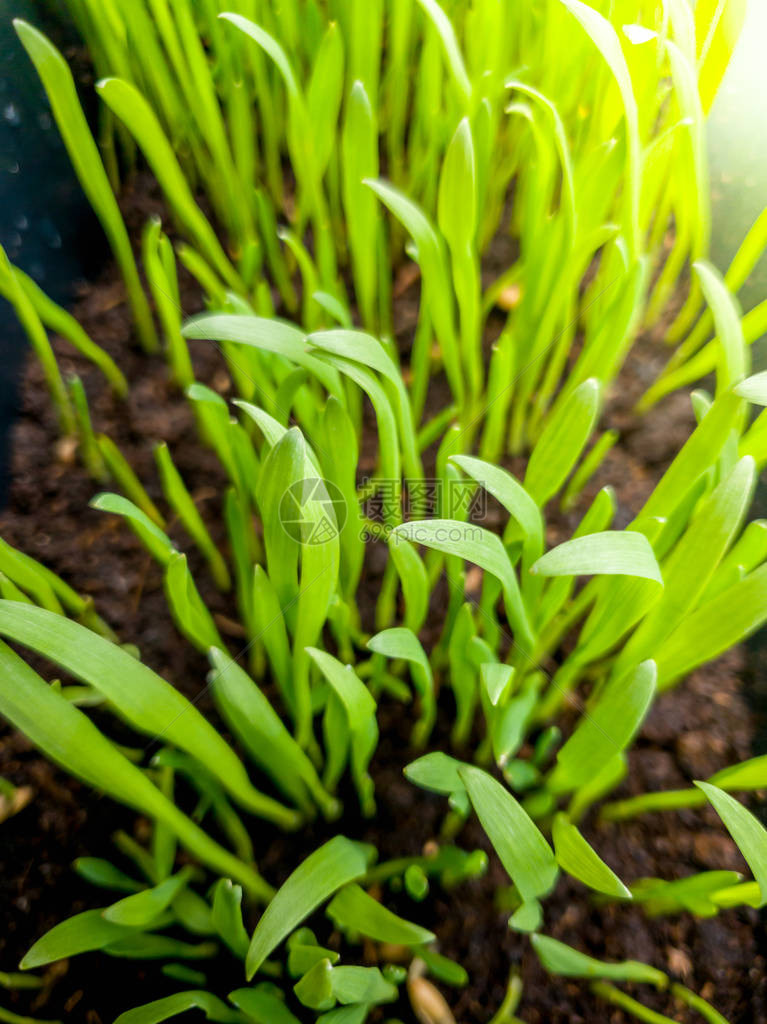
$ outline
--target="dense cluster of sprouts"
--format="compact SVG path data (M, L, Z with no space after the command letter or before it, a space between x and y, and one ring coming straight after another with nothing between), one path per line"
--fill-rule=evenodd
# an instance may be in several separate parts
M24 21L15 27L40 76L81 184L99 217L124 278L140 345L162 355L193 409L201 443L215 451L227 481L221 509L227 541L216 544L162 438L155 454L164 499L217 588L234 592L244 643L230 650L156 504L112 440L94 431L82 382L63 379L46 331L62 334L122 397L130 388L117 362L4 257L0 285L28 331L61 421L97 487L93 507L123 518L163 570L168 607L180 634L210 660L209 689L235 747L182 694L121 644L88 599L22 552L0 545L0 637L0 713L64 768L153 822L149 847L125 841L135 874L93 857L75 865L92 883L122 894L116 903L65 920L36 942L21 965L32 969L84 951L169 960L168 974L188 987L119 1017L120 1024L150 1024L196 1007L218 1022L359 1024L406 988L419 1021L452 1023L449 1007L427 976L449 986L466 984L466 970L439 954L434 933L393 913L377 897L391 884L420 902L433 884L450 888L484 871L486 855L459 847L461 825L475 813L511 881L509 926L525 934L551 974L587 979L600 997L647 1021L640 985L666 989L710 1022L724 1019L697 995L647 963L603 963L546 935L546 901L564 872L604 899L704 914L767 902L767 833L734 795L767 787L767 757L729 767L685 789L605 803L626 773L626 754L654 699L767 621L767 529L747 519L757 474L767 461L767 412L751 421L749 407L767 405L767 374L749 375L749 347L765 326L761 305L742 318L735 297L767 241L767 218L757 221L724 279L706 260L710 225L703 124L738 33L736 3L639 2L361 1L67 0L100 76L101 138L92 138L67 63L49 40ZM596 493L570 539L549 548L545 520L555 498L572 507L618 437L599 428L602 404L640 330L658 324L689 269L688 298L664 332L671 359L641 405L716 371L715 390L692 395L697 425L632 523L616 530L616 498L608 486ZM578 829L595 804L611 820L711 802L752 870L752 880L719 870L672 881L619 878ZM410 782L447 798L441 842L422 855L378 863L375 848L346 837L338 784L348 772L364 816L377 814L370 764L379 740L378 700L385 692L412 718ZM340 832L301 862L277 892L258 869L253 819L295 831L320 814ZM120 171L146 161L163 191L170 223L148 222L136 258L115 197ZM372 533L389 548L371 634L364 631L357 595ZM190 341L217 343L231 376L232 404L195 378ZM161 746L150 759L116 744L86 713L98 705ZM412 334L397 335L394 305L402 266L416 266L421 298ZM221 994L204 966L222 947L243 963L243 988ZM198 281L208 311L189 320L179 305L178 263ZM377 470L363 482L358 457L366 407L376 420ZM476 494L491 495L507 517L498 533L471 517ZM514 973L503 1006L486 1008L494 1024L513 1023L522 988ZM362 940L407 954L382 966L358 966ZM430 650L422 642L437 586L448 596ZM590 696L563 742L560 711L577 691ZM23 659L19 647L55 665L65 681L48 682ZM191 816L174 799L177 778L200 794ZM452 714L450 736L435 739L438 701ZM486 256L499 237L508 256L500 271ZM504 468L505 455L527 455L523 477ZM242 900L264 906L251 935ZM381 522L371 524L364 501L381 498ZM467 588L467 565L481 570L478 597ZM331 930L343 935L344 958L327 944ZM640 1002L612 983L637 983ZM177 866L177 846L195 863Z

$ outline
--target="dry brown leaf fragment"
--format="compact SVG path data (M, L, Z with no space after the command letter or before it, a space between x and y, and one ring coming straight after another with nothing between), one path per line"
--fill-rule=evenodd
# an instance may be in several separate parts
M243 638L247 636L245 628L238 622L221 613L214 613L213 617L216 624L222 633L228 636L239 638Z
M442 994L432 983L422 976L425 969L425 964L421 959L416 958L412 961L409 971L407 983L407 990L411 1005L419 1024L457 1024L450 1008Z
M71 436L64 436L57 440L54 447L56 460L65 465L72 465L75 461L76 454L78 446L78 442L76 438Z
M667 958L670 970L675 974L683 978L687 978L692 974L693 966L689 956L683 950L676 947L667 947Z
M420 277L420 267L414 263L408 263L403 265L397 273L394 281L392 293L394 298L400 298Z
M408 992L412 1008L420 1024L456 1024L455 1019L445 999L435 986L427 980L419 977L408 981Z
M498 307L505 311L509 311L515 309L520 303L522 296L522 289L520 283L513 283L502 289L498 296L496 303Z
M465 577L465 589L467 593L475 593L479 591L482 585L484 575L482 570L476 566L471 566L467 571Z
M381 960L388 963L403 963L407 962L411 955L411 951L409 947L401 945L397 945L389 943L379 943L378 950Z

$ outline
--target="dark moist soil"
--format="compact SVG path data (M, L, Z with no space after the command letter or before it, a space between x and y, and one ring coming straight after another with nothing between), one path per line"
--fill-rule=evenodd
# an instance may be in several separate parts
M37 362L29 361L23 382L21 415L15 428L11 504L0 517L0 536L47 564L81 592L89 595L122 640L139 646L143 660L216 718L205 690L206 661L178 636L167 611L160 572L122 521L87 508L97 488L59 435ZM39 757L22 736L6 729L0 736L0 776L33 791L27 807L0 825L0 970L12 971L31 943L58 921L86 908L107 904L113 897L86 884L71 869L72 860L83 855L111 857L127 868L109 839L118 828L145 838L149 824L80 785ZM764 923L753 910L734 910L705 921L686 915L654 921L632 906L597 907L579 884L563 879L545 906L547 932L599 958L646 960L712 1001L730 1022L767 1022ZM165 440L216 540L222 539L219 509L224 482L215 457L199 444L187 403L169 383L165 364L138 351L119 276L111 263L93 285L84 286L74 312L89 334L115 357L132 384L127 402L112 398L96 370L56 342L63 371L79 373L87 389L95 426L115 439L153 498L163 507L152 452L153 441ZM538 964L527 940L507 928L507 913L494 909L494 892L509 882L476 823L470 821L458 840L466 848L483 847L491 856L487 876L446 892L436 887L421 906L393 893L388 904L436 931L442 952L463 964L472 979L463 991L444 990L458 1024L487 1024L503 997L511 966L520 966L525 986L520 1018L528 1024L622 1022L630 1019L593 998L587 985L549 977ZM738 649L696 673L686 683L657 701L630 756L630 773L616 796L681 786L751 754L756 725L742 692L746 655ZM622 437L575 511L565 516L552 508L551 542L567 536L598 488L609 482L618 494L620 527L628 523L687 436L693 422L687 395L674 395L642 422L635 419L630 409L663 360L656 342L638 345L606 409L605 424L621 428ZM616 825L586 821L586 835L626 882L645 876L680 878L700 870L746 867L713 811L703 808ZM379 811L373 823L360 820L352 792L339 831L376 843L382 859L419 853L439 835L446 803L405 783L401 768L415 756L408 743L412 715L400 705L383 701L380 714L381 742L372 765ZM47 969L42 991L4 993L0 1002L18 1013L106 1024L125 1009L186 986L161 976L159 966L90 953ZM260 870L275 884L335 828L318 822L290 838L256 824L253 838ZM227 396L230 382L221 355L211 343L192 342L197 377ZM124 197L125 215L134 238L150 213L164 212L147 178ZM236 615L231 601L214 590L204 567L192 550L191 567L224 633ZM371 551L360 591L364 615L369 616L378 591L383 551ZM669 997L644 988L635 993L648 1005L682 1023L701 1020ZM398 320L403 345L412 326L417 285L402 277ZM222 995L243 982L238 965L221 957L211 977L210 988ZM433 746L447 748L451 706L445 694ZM199 289L185 279L181 295L186 315L200 309ZM390 1013L412 1023L415 1019L408 1005L396 1005ZM375 447L369 437L363 449L371 461ZM364 958L374 963L375 948L364 947ZM237 630L231 630L232 650L238 650Z

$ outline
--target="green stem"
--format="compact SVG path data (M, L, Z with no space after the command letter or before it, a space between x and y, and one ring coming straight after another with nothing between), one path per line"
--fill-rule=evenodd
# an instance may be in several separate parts
M503 1000L497 1012L488 1024L521 1024L515 1014L521 999L523 988L522 979L514 968L510 975L508 986Z
M639 796L606 804L601 811L602 820L619 821L630 819L644 813L663 811L702 806L706 804L706 797L700 790L693 788L643 794Z
M29 1017L18 1015L10 1011L0 1007L0 1020L6 1024L61 1024L61 1021L44 1021Z
M704 999L685 987L677 983L673 983L671 987L671 991L674 996L697 1012L702 1017L711 1024L728 1024L726 1018L719 1013Z
M610 984L603 982L594 982L591 986L592 993L625 1010L636 1018L649 1024L674 1024L673 1019L669 1017L651 1010Z
M393 561L390 557L385 569L378 600L376 607L375 623L377 632L389 627L394 619L397 593L399 582L399 577Z
M575 687L583 669L581 665L569 659L559 668L551 680L545 693L539 702L535 712L535 719L539 722L544 722L551 718Z
M441 439L451 422L457 417L459 409L457 405L449 405L420 428L417 437L418 452L422 452Z

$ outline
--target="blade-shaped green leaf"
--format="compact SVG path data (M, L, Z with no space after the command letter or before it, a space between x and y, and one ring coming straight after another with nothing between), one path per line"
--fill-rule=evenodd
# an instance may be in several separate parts
M128 384L122 372L108 353L98 345L93 342L78 320L64 308L53 301L37 284L34 280L17 267L14 267L14 275L28 296L42 322L51 330L65 338L85 357L101 369L116 394L124 397L128 392Z
M404 773L407 779L412 783L425 789L446 795L463 792L465 788L464 782L459 772L464 763L436 750L423 756L406 766Z
M318 962L324 959L330 960L331 965L335 965L341 957L338 953L323 947L315 945L302 945L295 941L289 941L288 971L292 977L299 978L315 967ZM301 933L302 929L292 935L291 940Z
M362 511L357 494L356 477L359 453L356 430L349 414L334 397L330 396L323 410L319 425L321 440L316 443L326 479L338 489L343 500L343 505L338 501L339 510L337 518L340 529L340 576L343 595L351 601L354 597L364 562L365 548Z
M190 943L164 934L134 932L124 938L105 947L105 951L111 956L127 959L140 960L167 960L173 958L183 960L208 960L217 953L219 947L213 942Z
M565 815L560 813L555 817L552 832L556 859L561 868L596 891L620 899L631 899L631 892L627 887L599 856Z
M317 51L311 77L306 94L306 103L312 137L313 156L316 162L314 170L317 176L322 176L327 166L335 141L344 80L344 52L342 34L337 23L333 21L329 25Z
M472 804L482 825L506 870L525 901L550 894L559 872L551 849L541 833L522 807L508 791L487 772L466 764L458 770Z
M218 274L237 291L243 291L240 279L220 244L213 228L197 204L172 147L151 105L132 83L115 77L104 79L97 83L97 90L108 107L135 137L178 218L204 256L215 268Z
M92 909L76 915L56 925L34 944L21 961L22 969L33 969L55 961L77 955L84 952L100 949L133 933L133 928L106 920L101 909Z
M639 230L642 149L639 128L639 113L631 76L617 33L610 21L592 7L580 0L561 0L578 20L602 55L617 83L624 109L626 124L626 156L627 162L625 195L624 199L626 210L625 218L630 250L635 253L640 243Z
M56 594L56 579L54 575L23 553L0 539L0 572L12 580L27 594L32 598L34 603L59 614L63 613L62 602L65 595ZM79 615L84 609L84 601L82 606L71 608ZM72 596L77 600L77 596L72 590Z
M372 1009L368 1004L360 1004L336 1008L328 1012L321 1015L317 1020L317 1024L365 1024Z
M154 887L128 896L107 908L102 913L105 919L113 923L134 927L146 927L166 909L191 878L192 872L191 868L186 868Z
M751 456L744 456L701 504L696 515L664 564L665 589L662 595L626 646L618 659L616 672L648 656L657 654L659 647L689 610L694 607L733 540L739 533L750 504L756 480L756 468Z
M541 927L543 920L543 911L541 903L536 899L523 901L510 917L509 922L509 927L514 930L524 933L536 932Z
M747 378L739 383L735 389L736 393L750 402L756 404L764 406L767 405L767 371L763 371Z
M258 498L262 519L268 572L283 612L290 610L298 592L298 571L299 539L293 526L301 521L303 510L300 503L306 456L303 436L298 428L292 428L284 433L263 461L258 483Z
M727 392L714 402L710 410L684 445L652 493L639 514L638 519L645 520L652 516L670 517L683 499L689 494L693 486L710 467L726 443L738 416L743 407L743 400L733 393Z
M394 627L376 634L366 643L369 649L393 659L403 659L421 667L424 673L431 679L432 673L428 658L416 634L410 629L403 627Z
M155 456L165 496L186 530L208 562L213 577L220 589L228 591L230 584L229 572L226 562L212 538L209 531L172 458L167 445L163 442L155 447Z
M695 785L702 790L721 818L750 867L761 891L761 906L767 904L767 830L750 811L729 794L709 783L696 781Z
M410 663L413 683L422 703L420 720L414 725L413 742L417 745L425 741L433 726L436 715L436 705L433 674L429 660L416 634L408 627L393 627L377 634L370 639L367 645L370 650L393 659L404 659Z
M294 991L297 999L305 1006L316 1011L326 1010L334 1006L336 1002L331 980L333 967L329 959L321 959L295 984Z
M542 964L550 973L566 977L589 978L607 978L618 981L631 981L648 983L661 988L666 984L666 977L662 972L646 964L632 960L619 963L608 963L597 960L551 937L539 934L531 936L533 946Z
M281 999L270 990L257 986L253 988L244 988L238 989L229 994L229 1000L246 1015L247 1019L255 1024L300 1024L298 1018L292 1013Z
M438 224L451 249L459 249L473 244L477 226L476 199L476 172L474 151L469 117L464 117L459 124L447 148L440 177L438 196Z
M418 946L434 941L435 937L433 933L395 914L376 900L358 885L352 884L341 890L333 899L325 912L337 926L345 931L358 932L374 941L409 946Z
M576 388L559 406L549 418L543 431L530 456L524 481L524 488L541 507L560 489L585 447L593 431L599 411L601 392L600 383L591 377Z
M125 517L138 537L157 561L163 566L167 565L176 549L168 537L144 511L127 498L113 493L102 493L95 496L90 503L91 507L101 511L105 511Z
M309 653L341 701L348 715L350 727L353 733L360 733L364 731L371 718L375 718L376 704L370 692L350 666L345 666L337 659L323 651L310 647Z
M401 524L392 531L389 544L395 545L400 537L417 544L421 544L449 555L460 557L477 565L497 578L502 584L507 612L511 625L518 635L518 639L529 653L534 645L533 634L519 590L517 578L507 553L499 537L482 527L445 519L432 519Z
M430 973L438 980L453 987L465 987L469 981L469 974L462 965L432 950L424 948L418 951L419 958L425 962Z
M126 874L110 862L101 858L89 857L80 857L73 862L73 866L77 873L91 884L104 888L131 893L139 892L144 887L141 883Z
M236 662L219 649L213 648L208 652L213 670L210 677L214 695L227 723L255 761L267 772L286 793L302 802L304 785L327 815L334 816L338 810L338 804L323 788L312 762L298 745L258 686Z
M351 329L332 329L311 333L306 338L306 343L320 351L325 351L346 359L361 363L376 371L398 388L402 380L399 369L378 339L363 331Z
M17 654L4 644L0 644L0 712L50 758L94 788L168 826L186 847L203 862L222 874L236 879L260 899L268 899L272 890L255 871L216 843L173 804L136 765L132 764L95 726L87 717L29 667ZM126 654L133 666L140 664ZM95 637L90 631L82 629L90 637Z
M549 785L555 792L576 789L595 777L604 766L627 746L640 726L649 708L656 691L656 664L652 661L644 661L629 678L614 678L609 681L593 706L588 708L575 731L558 753L556 766L549 779Z
M103 226L122 272L142 341L148 351L157 350L157 340L149 306L141 284L127 231L115 196L77 95L74 79L62 55L42 33L21 19L14 19L14 28L31 59L46 90L56 122L80 183Z
M175 552L171 557L166 568L164 580L164 589L167 602L177 628L188 641L203 654L211 647L222 647L223 643L213 616L203 600L189 569L187 555Z
M543 552L544 528L543 519L539 507L527 491L509 472L486 461L465 455L453 455L450 459L498 500L518 523L529 542L529 555L530 563Z
M547 576L606 575L623 575L644 578L663 583L661 572L649 541L643 534L631 531L605 531L587 535L567 541L548 552L535 562L531 569L532 573Z
M413 546L403 538L400 542L390 546L390 554L400 578L405 605L404 625L417 633L421 628L428 612L429 592L430 591L427 571L425 565Z
M650 916L675 914L685 910L699 917L713 917L721 910L717 903L718 895L722 890L735 886L740 880L741 876L736 872L719 870L703 872L677 880L669 881L653 878L640 879L632 885L632 894L635 901L642 904L644 911ZM701 794L704 804L706 798Z
M443 47L448 66L464 103L468 105L472 96L472 86L469 79L453 25L448 16L436 0L417 0L420 4L436 29Z
M242 887L233 884L229 879L220 879L215 885L213 893L212 924L216 932L238 958L244 960L247 954L249 943L249 938L243 923L241 904L242 900Z
M729 792L741 790L748 790L759 789L767 787L767 755L760 755L737 764L729 766L717 772L706 781Z
M490 703L494 707L498 706L511 691L516 669L503 663L487 662L481 665L480 670L481 681Z
M762 566L688 615L662 645L657 653L659 689L664 690L681 677L703 662L711 660L758 629L767 619L767 566Z
M340 701L345 713L350 734L350 748L352 773L363 811L367 816L375 812L374 783L368 772L368 765L377 744L379 732L376 717L376 703L369 691L350 666L345 666L330 654L308 646L305 652L318 667L329 684L336 698Z
M705 296L713 312L722 353L717 374L718 389L724 391L741 382L746 375L748 368L748 360L741 322L741 314L734 298L728 290L718 271L710 264L704 261L694 263L694 269L699 279Z
M395 985L385 979L378 967L339 966L331 969L330 978L333 995L336 1000L343 1005L355 1005L359 1004L372 1005L393 1002L398 998L398 991Z
M304 920L339 889L365 875L371 855L371 848L338 835L309 855L280 888L260 919L251 940L246 963L246 971L249 981L259 969L269 954Z
M464 385L452 306L450 299L453 293L451 288L444 243L423 211L399 190L385 181L366 179L365 183L400 221L415 241L418 261L425 280L428 284L429 309L441 347L446 371L454 397L460 402L464 395Z
M206 1018L219 1024L243 1024L245 1019L242 1014L228 1006L211 993L201 990L192 990L177 993L121 1013L114 1024L158 1024L194 1009L202 1010Z
M376 306L377 290L377 256L375 246L370 244L379 230L378 204L370 190L362 184L365 179L378 177L379 161L377 119L364 84L359 79L353 83L345 104L345 117L341 141L343 177L343 198L356 295L363 322L370 329L377 320Z
M9 601L0 601L0 633L50 659L82 682L93 686L106 697L135 728L153 737L163 737L200 760L232 795L249 805L260 808L265 797L252 788L244 766L231 748L191 702L166 681L123 649L77 623L45 610Z
M321 382L326 389L345 405L345 396L337 371L311 353L307 347L304 332L286 321L239 314L204 313L191 318L183 325L182 334L189 339L203 339L251 346L286 357L298 366L302 366Z

